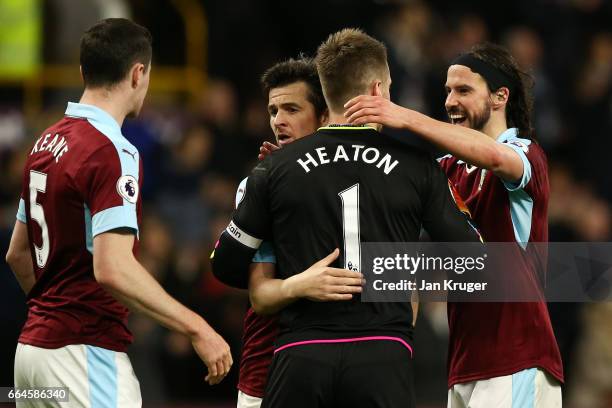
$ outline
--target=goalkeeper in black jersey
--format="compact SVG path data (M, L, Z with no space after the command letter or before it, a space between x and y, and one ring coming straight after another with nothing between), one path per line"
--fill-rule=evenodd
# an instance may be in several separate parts
M351 127L343 124L344 103L358 94L381 95L389 99L390 78L384 45L358 30L346 29L332 35L319 48L316 59L324 95L330 111L330 126L321 128L313 135L296 141L268 157L251 172L244 195L229 225L220 238L213 257L213 271L222 281L240 287L246 278L242 276L263 239L273 242L277 259L277 278L287 278L304 270L336 248L341 250L338 267L361 270L361 242L398 242L417 241L422 226L435 241L479 242L480 236L454 202L447 179L435 160L426 153L400 143L381 133L376 126ZM415 407L412 367L412 309L410 303L361 302L358 295L351 300L339 302L315 302L302 298L287 306L280 314L280 329L263 407Z

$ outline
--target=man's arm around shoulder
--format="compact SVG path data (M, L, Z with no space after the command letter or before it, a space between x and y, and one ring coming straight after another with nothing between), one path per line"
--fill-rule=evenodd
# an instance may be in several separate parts
M275 265L271 263L252 263L249 270L249 293L252 306L256 313L264 315L277 313L285 307L300 298L306 298L315 301L335 301L352 299L353 294L362 292L363 278L359 272L329 267L339 256L339 250L335 249L332 253L320 260L304 271L285 279L275 279Z
M350 100L345 106L345 115L350 123L358 124L371 123L378 123L392 128L405 129L415 132L444 151L476 167L489 170L504 180L515 183L523 177L523 162L520 156L512 149L503 143L499 143L480 131L440 121L413 110L405 108L379 96L360 95Z

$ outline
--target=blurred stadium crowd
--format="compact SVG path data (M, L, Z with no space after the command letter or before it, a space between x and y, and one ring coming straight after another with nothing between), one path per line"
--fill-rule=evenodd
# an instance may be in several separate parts
M612 149L612 4L604 0L524 0L498 4L494 2L465 2L464 6L437 1L379 1L354 4L346 0L284 4L240 0L223 5L211 0L202 2L208 18L208 81L194 105L177 98L151 94L140 118L126 122L123 133L139 149L144 160L144 211L139 259L170 293L201 314L229 341L238 362L243 315L248 297L215 281L210 272L208 258L219 233L226 225L233 207L236 186L254 165L260 143L272 139L266 108L267 97L258 91L258 76L272 63L302 53L311 54L328 33L345 26L360 26L388 45L392 82L392 98L398 103L443 119L444 83L448 60L477 42L492 40L508 46L523 68L535 76L535 134L549 156L551 191L549 214L551 241L609 241L612 237L612 187L609 156ZM568 382L564 398L579 407L612 407L612 303L592 304L549 304L559 345L562 350ZM145 402L232 401L238 366L222 384L213 388L204 385L204 367L194 355L188 340L165 330L139 315L132 315L131 326L136 338L129 354L141 383ZM34 138L64 113L66 98L77 101L78 90L56 91L45 96L45 109L33 119L22 114L20 94L9 88L0 99L0 254L6 252L21 187L22 164ZM445 378L446 318L444 304L424 304L416 329L416 376L419 406L442 407L446 401ZM144 1L110 1L116 7L151 29L155 40L155 63L179 63L185 40L171 28L181 24L169 11L172 1L147 6ZM16 339L26 313L24 299L6 264L0 262L0 386L12 384L12 361ZM65 45L56 42L68 35L75 37L69 44L77 53L78 35L75 26L62 35L60 27L49 27L61 8L72 2L64 0L45 5L44 59ZM82 28L106 16L101 5L99 14L89 12ZM72 51L66 53L67 62L77 64Z

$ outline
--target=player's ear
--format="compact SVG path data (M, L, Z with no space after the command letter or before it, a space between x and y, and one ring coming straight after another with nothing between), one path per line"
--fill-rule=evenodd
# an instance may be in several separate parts
M509 97L509 89L506 87L502 87L492 93L492 104L494 109L499 109L503 107L508 103Z
M325 109L319 118L320 126L324 126L328 124L329 120L329 111L326 109Z
M80 76L82 81L83 81L84 84L84 79L83 74L82 67L83 66L79 65Z
M131 83L132 88L137 88L145 73L145 71L146 67L141 63L137 63L132 66L132 67L130 71Z
M383 96L382 83L382 81L378 80L374 80L371 87L370 94L372 96Z

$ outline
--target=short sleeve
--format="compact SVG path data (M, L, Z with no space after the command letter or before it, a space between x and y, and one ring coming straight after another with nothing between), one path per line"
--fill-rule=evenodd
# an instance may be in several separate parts
M271 230L268 199L268 168L266 159L254 169L246 182L229 226L222 233L211 256L212 271L216 278L228 285L239 288L248 288L248 275L245 269L257 259L256 251L262 247L262 239L269 239ZM259 254L262 258L266 256L265 246Z
M276 263L276 258L273 245L271 242L267 241L262 243L254 256L252 260L253 263ZM244 197L247 183L248 177L243 179L239 185L236 193L235 202L235 206L238 207Z
M276 263L276 258L272 242L266 241L261 244L261 245L252 260L253 263Z
M549 195L548 163L546 156L542 148L537 144L533 143L526 155L530 164L531 172L530 179L525 185L523 189L528 195L534 199L539 199Z
M271 223L268 198L268 178L269 160L264 160L255 167L247 180L241 200L238 204L232 219L234 224L249 235L258 239L270 239ZM237 235L233 233L234 239L240 239Z
M77 177L77 181L85 199L85 203L91 212L92 220L92 236L118 228L129 228L138 233L137 206L140 189L140 175L139 156L137 151L132 145L117 145L109 143L92 154L83 164Z
M536 143L531 143L529 146L526 143L527 149L523 150L524 156L529 164L529 175L528 179L521 183L522 190L530 197L534 200L538 200L548 196L549 194L548 165L546 156L542 148Z
M527 139L517 138L511 138L502 143L516 152L519 156L523 164L523 173L521 179L516 182L510 182L502 179L504 185L508 191L514 191L526 188L532 177L532 164L529 158L530 147L531 141Z

